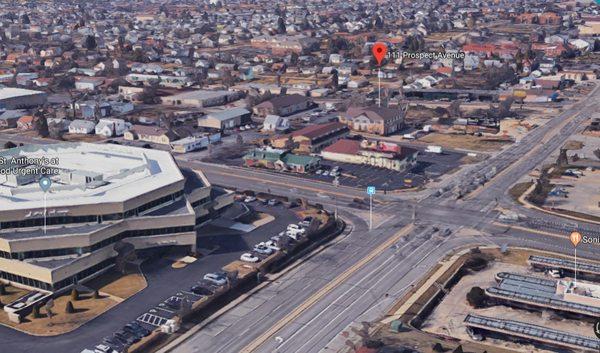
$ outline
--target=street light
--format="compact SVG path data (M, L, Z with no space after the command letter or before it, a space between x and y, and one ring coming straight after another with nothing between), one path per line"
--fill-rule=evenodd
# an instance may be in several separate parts
M337 194L338 193L335 193L334 196L335 207L334 216L334 220L337 220L338 214ZM336 176L332 182L336 189L336 191L339 186L339 178Z

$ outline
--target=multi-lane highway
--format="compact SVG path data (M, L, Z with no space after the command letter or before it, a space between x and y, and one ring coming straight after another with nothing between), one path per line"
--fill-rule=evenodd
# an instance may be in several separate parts
M352 199L365 196L364 191L260 171L202 164L188 162L190 166L202 167L212 182L241 189L249 189L296 197L303 197L331 208L338 205L341 216L353 225L353 232L334 243L248 298L245 302L205 323L191 334L184 335L160 351L183 353L198 351L225 352L319 352L340 332L352 322L374 319L382 315L386 308L445 255L461 247L480 245L503 245L525 247L570 254L573 249L565 234L576 227L592 233L600 232L599 225L572 221L522 208L512 203L506 193L509 187L550 156L575 132L596 108L600 90L596 88L585 100L570 108L543 126L535 130L520 142L479 165L467 167L442 183L443 193L426 192L380 195L376 210L384 220L371 232L357 211L346 206ZM498 223L494 209L499 204L510 207L527 216L527 221L512 226ZM496 176L463 200L456 200L452 188L470 186L474 181L492 170ZM579 256L594 258L598 253L592 244L578 248ZM461 236L460 228L476 229L478 235ZM434 225L442 229L447 227L453 231L449 237L435 231Z

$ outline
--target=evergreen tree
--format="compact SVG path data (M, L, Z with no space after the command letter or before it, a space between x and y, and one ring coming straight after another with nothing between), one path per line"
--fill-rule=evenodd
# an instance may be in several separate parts
M74 307L71 301L69 301L66 306L65 311L65 312L69 314L74 313Z
M40 318L40 310L38 305L36 304L34 304L33 308L32 315L34 319Z
M88 50L92 50L96 49L97 45L97 43L94 35L87 35L84 43L84 47Z

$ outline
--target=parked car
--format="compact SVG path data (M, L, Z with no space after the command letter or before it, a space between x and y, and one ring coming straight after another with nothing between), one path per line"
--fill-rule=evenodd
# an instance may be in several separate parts
M204 296L209 296L214 294L214 292L204 286L196 285L190 288L191 292L197 295Z
M165 305L167 305L169 308L174 309L176 310L180 308L180 299L179 301L176 297L172 297L164 301Z
M109 337L105 337L102 342L109 346L113 349L119 352L124 350L127 345L128 347L128 345L119 340L115 337L113 336Z
M287 230L293 230L291 229L298 230L303 228L297 224L290 224L287 226Z
M323 170L319 169L315 172L317 175L321 175L323 172Z
M312 217L306 217L306 218L299 222L298 225L305 228L309 227L312 221Z
M323 171L322 176L329 176L329 171L325 170L327 171Z
M286 232L287 233L301 234L302 235L306 232L304 228L288 228Z
M256 244L253 249L256 252L260 254L269 255L273 254L273 250L267 247L263 244Z
M271 199L268 201L268 205L271 206L275 206L279 204L280 202L279 200L275 199Z
M551 269L549 270L548 271L548 275L554 278L563 278L563 273L561 269Z
M131 327L126 325L122 329L122 331L132 335L137 338L138 341L145 337L143 333L142 332Z
M115 352L115 350L107 345L103 344L99 344L94 347L94 352L97 353L111 353Z
M277 244L277 242L272 240L270 240L265 242L264 241L264 246L268 248L273 250L274 251L280 251L281 249Z
M242 261L254 263L258 262L261 260L256 256L255 256L250 253L244 253L240 256L240 260Z
M302 237L303 234L300 233L288 232L285 234L290 238L296 241L299 241Z
M256 197L252 196L247 196L244 200L245 203L250 203L256 201Z
M151 331L144 327L136 321L134 321L124 326L124 330L128 331L137 332L143 336L148 336L151 332Z
M468 327L467 328L466 330L468 334L474 341L483 341L484 339L484 337L480 334L474 331L472 328Z
M125 342L129 345L130 345L139 341L140 339L133 335L124 331L118 331L114 333L114 335L115 337Z
M227 279L225 275L216 273L209 273L204 275L203 279L212 283L218 286L222 286L226 284L227 283Z

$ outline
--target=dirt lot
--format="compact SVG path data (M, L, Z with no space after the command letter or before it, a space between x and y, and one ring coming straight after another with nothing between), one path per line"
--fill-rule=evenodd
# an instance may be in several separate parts
M468 135L456 135L432 133L418 139L418 141L435 145L439 145L443 147L457 149L485 152L497 151L509 145L509 143L502 142L484 141L479 137Z
M544 206L563 210L570 211L597 217L600 217L600 194L598 191L600 187L600 171L583 171L584 174L578 178L568 178L564 177L559 179L552 179L552 183L558 185L563 185L564 189L568 192L568 197L552 196L547 197Z

